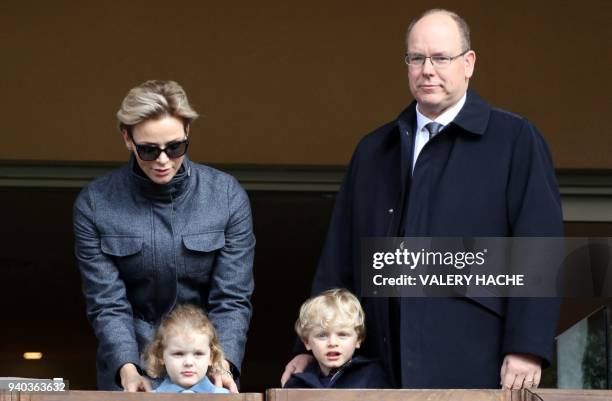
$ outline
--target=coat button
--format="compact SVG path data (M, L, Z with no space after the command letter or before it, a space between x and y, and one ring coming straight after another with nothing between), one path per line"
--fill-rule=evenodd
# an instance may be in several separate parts
M388 212L390 214L394 213L394 209L389 209Z

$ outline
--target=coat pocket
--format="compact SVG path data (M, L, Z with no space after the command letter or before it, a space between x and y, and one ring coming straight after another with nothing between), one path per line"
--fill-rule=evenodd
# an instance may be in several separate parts
M209 276L215 264L219 251L225 246L225 236L223 230L197 234L183 235L183 244L185 248L185 272L192 275L202 275Z
M129 282L132 279L144 275L144 258L142 250L143 248L143 237L139 236L130 236L114 235L112 236L101 236L101 251L112 259L119 270L121 277Z

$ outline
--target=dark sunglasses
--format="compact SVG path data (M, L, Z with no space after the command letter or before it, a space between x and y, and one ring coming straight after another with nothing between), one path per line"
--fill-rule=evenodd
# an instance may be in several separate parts
M179 158L187 152L189 141L185 139L181 141L176 141L166 144L164 148L159 147L158 145L140 144L137 143L131 138L136 148L136 151L140 159L144 161L153 161L157 159L163 151L170 159Z

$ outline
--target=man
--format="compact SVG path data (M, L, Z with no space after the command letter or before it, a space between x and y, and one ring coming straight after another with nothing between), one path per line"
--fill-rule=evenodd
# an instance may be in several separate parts
M407 31L407 62L409 86L415 100L398 118L363 138L355 151L337 199L327 239L313 284L313 294L332 287L345 287L360 295L360 242L363 237L390 236L464 237L563 236L560 199L549 150L536 128L523 118L490 106L467 87L474 70L476 55L470 46L469 27L459 16L449 11L437 9L428 11L411 23ZM542 365L550 362L559 306L557 299L475 298L363 298L362 302L366 313L368 336L362 347L364 353L380 358L397 386L408 388L496 388L529 388L539 385ZM293 371L300 371L310 357L300 353L287 366L282 380L286 380Z

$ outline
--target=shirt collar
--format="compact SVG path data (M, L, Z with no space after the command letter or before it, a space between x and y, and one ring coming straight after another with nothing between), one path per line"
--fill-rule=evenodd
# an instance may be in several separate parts
M227 390L214 386L210 380L206 377L191 387L186 389L174 383L167 377L155 390L156 392L173 393L181 393L185 392L190 393L190 392L197 393L224 393L228 392Z
M428 118L419 111L418 106L418 102L416 107L417 127L417 132L421 131L425 125L433 121L442 124L443 128L455 119L463 107L466 102L467 94L466 92L462 97L456 104L449 108L444 112L433 120Z

